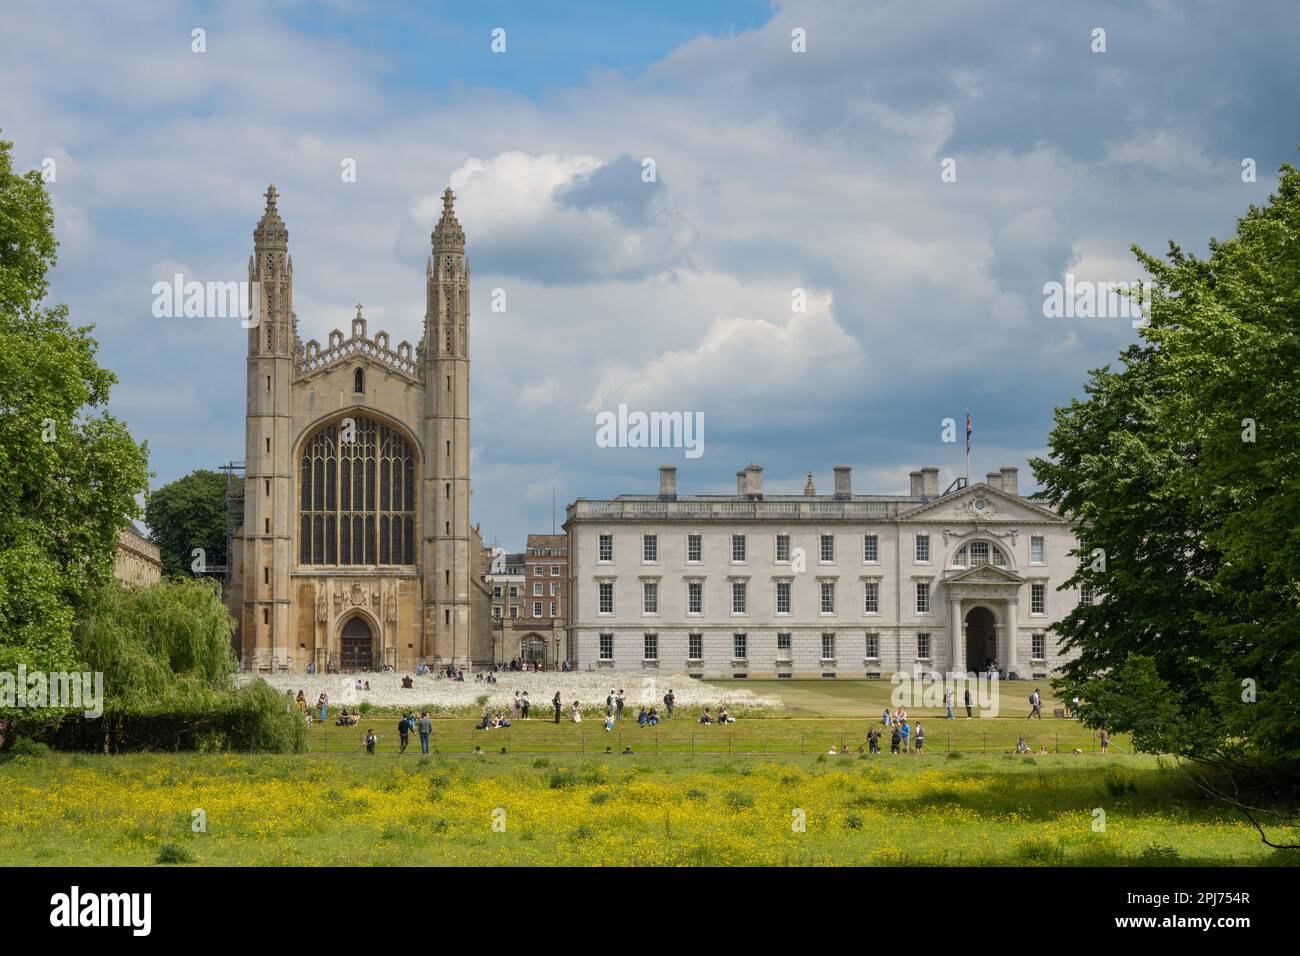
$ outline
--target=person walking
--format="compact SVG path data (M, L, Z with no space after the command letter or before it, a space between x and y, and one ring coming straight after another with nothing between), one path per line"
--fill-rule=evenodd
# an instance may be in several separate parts
M426 711L422 710L418 724L418 732L420 737L422 754L427 755L430 753L430 739L432 723Z
M966 711L966 719L972 719L972 696L969 687L967 687L964 692L964 704Z
M562 704L560 692L557 691L554 696L552 701L552 705L554 709L554 722L557 726L560 723L561 719Z
M902 723L901 729L902 739L902 752L907 755L910 751L909 745L910 743L910 736L911 732L909 723L905 719Z
M1108 754L1109 735L1108 731L1104 728L1099 729L1099 737L1102 755Z
M1041 697L1038 689L1036 687L1029 697L1029 701L1031 705L1031 711L1028 719L1032 719L1036 716L1040 721L1042 720L1041 707Z
M521 712L523 720L529 719L530 702L528 698L527 691L524 691L520 703Z
M895 755L899 753L901 739L901 731L897 725L893 725L891 736L891 755Z
M411 727L411 721L409 715L404 715L398 723L399 749L399 754L404 753L409 743L409 735Z
M623 689L619 689L615 699L615 718L621 720L625 702L625 693Z
M365 738L365 745L367 753L372 755L374 754L377 741L377 737L372 729L369 729Z
M924 731L920 722L918 721L915 728L915 752L918 756L922 754L924 739Z
M946 690L945 696L946 718L947 720L955 719L954 716L953 706L954 700L953 690L950 688Z
M666 710L667 719L671 719L673 715L673 711L675 702L675 697L672 689L670 688L664 697L663 700Z

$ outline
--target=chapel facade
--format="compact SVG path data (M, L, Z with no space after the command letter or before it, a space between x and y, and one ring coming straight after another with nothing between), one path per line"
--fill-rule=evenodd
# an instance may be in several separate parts
M247 344L246 443L242 524L233 531L228 606L238 622L237 646L242 669L260 672L314 669L414 671L420 660L432 667L471 667L491 661L490 595L483 581L490 560L470 515L469 265L450 187L443 194L443 213L431 235L422 336L415 347L380 330L371 335L359 304L348 335L334 329L325 344L299 341L293 303L293 263L274 185L266 191L265 211L255 229L248 274L252 312Z

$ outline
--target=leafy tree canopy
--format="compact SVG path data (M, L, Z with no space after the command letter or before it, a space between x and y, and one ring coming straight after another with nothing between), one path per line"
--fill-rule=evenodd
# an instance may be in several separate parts
M43 305L56 255L52 206L39 172L14 173L10 143L0 139L0 472L5 478L5 492L0 497L0 669L12 670L21 662L32 668L63 669L73 664L72 622L76 613L94 589L112 576L116 535L138 511L135 498L147 485L147 449L133 441L124 425L105 410L114 375L96 364L97 345L89 328L71 325L65 305Z
M163 573L169 576L190 575L194 549L203 549L208 567L224 565L227 559L226 532L226 478L218 472L200 469L152 492L146 505L145 514L154 542L160 547Z
M1210 759L1296 767L1300 762L1300 172L1286 164L1276 192L1263 207L1250 207L1230 240L1209 242L1209 258L1199 258L1171 243L1164 260L1133 248L1155 283L1150 323L1117 364L1091 372L1085 398L1057 410L1048 459L1031 463L1048 501L1081 519L1080 571L1066 586L1092 585L1100 597L1093 606L1078 606L1058 627L1065 645L1080 652L1063 670L1062 689L1085 699L1084 719L1132 734L1138 747Z

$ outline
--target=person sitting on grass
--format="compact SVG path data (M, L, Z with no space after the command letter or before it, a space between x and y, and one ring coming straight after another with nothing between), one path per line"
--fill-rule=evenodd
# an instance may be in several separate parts
M576 699L571 706L571 718L573 723L580 723L582 719L579 702Z
M1031 750L1021 735L1016 746L1016 753L1021 754L1027 754Z
M513 724L509 716L503 712L498 712L498 721L497 726L500 728L509 728Z
M368 754L374 754L377 741L377 737L372 729L369 729L365 738L365 746Z
M717 722L721 724L731 723L735 723L735 718L728 715L725 706L719 708L717 716Z
M839 755L836 747L833 743L828 751L828 755Z
M637 718L638 726L645 727L648 721L648 714L645 708L641 706Z
M484 730L492 728L492 715L486 710L485 710L481 720L475 727L476 730Z
M709 708L705 707L701 716L698 722L701 724L710 724L714 721L710 715Z
M883 711L882 724L887 727L891 725L892 721L891 714L887 706Z
M657 726L659 719L656 708L652 707L647 716L647 724L653 726Z

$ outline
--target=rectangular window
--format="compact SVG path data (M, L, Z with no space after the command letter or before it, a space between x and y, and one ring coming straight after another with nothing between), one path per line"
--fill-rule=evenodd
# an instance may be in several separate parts
M879 581L866 581L864 591L865 596L864 605L864 612L870 614L876 614L880 613L879 591Z
M1038 583L1033 583L1031 586L1031 614L1045 614L1045 585Z
M558 583L552 582L549 588L549 595L553 597L557 596L558 592Z
M1091 606L1094 602L1094 591L1091 585L1081 585L1080 590L1080 604Z
M542 616L542 609L543 605L542 602L533 602L533 617L540 619Z
M972 566L979 565L986 565L990 563L990 547L988 542L984 541L973 541L970 546L970 563Z
M927 582L915 582L916 608L916 613L929 613L930 609L930 584Z
M612 661L614 656L613 641L613 634L603 633L599 635L599 659L603 661Z
M643 582L643 612L649 614L654 614L658 613L658 582Z
M493 618L500 619L502 615L501 614L502 608L499 606L493 606Z
M879 660L879 635L874 633L868 633L866 636L866 659Z
M540 582L534 582L533 587L533 597L539 597L543 596L543 584Z
M791 614L791 582L787 581L778 581L776 584L776 614Z
M513 599L518 597L518 590L517 586L510 586L509 591L509 597Z
M790 536L787 534L779 534L776 536L775 551L775 561L779 563L787 563L791 560L790 541Z
M551 577L559 577L561 570L560 566L556 565L552 565L550 571L551 569Z
M928 563L930 559L930 539L928 534L917 534L915 537L915 563Z
M743 534L733 534L731 540L731 561L737 563L742 563L746 561L746 536Z
M1034 632L1031 636L1031 658L1036 661L1041 661L1045 660L1045 650L1046 642L1045 633L1041 632Z
M519 609L516 605L509 608L510 612L510 617L513 619L518 619L518 613Z
M930 633L918 633L916 637L917 644L916 649L917 658L921 660L930 660Z
M556 616L556 602L552 601L549 604L549 616L553 618Z
M831 660L835 659L835 635L832 633L823 633L821 636L822 660Z
M1045 563L1045 541L1043 536L1035 535L1030 537L1030 562L1034 564L1041 564Z
M872 563L878 562L879 558L878 541L878 536L874 534L868 534L864 536L863 545L863 562Z
M739 660L743 660L747 659L747 635L743 633L737 633L733 635L733 659Z
M823 534L820 536L819 555L819 561L828 563L834 561L834 536L829 534Z
M687 583L688 593L688 606L687 610L689 614L699 614L703 613L703 582L693 581Z
M693 563L700 563L702 560L702 536L698 534L689 534L687 540L687 561Z
M745 582L732 582L732 613L737 614L742 614L746 613L747 599L747 586Z
M703 656L702 648L703 638L702 634L696 633L692 633L688 635L688 659L692 661L698 661L702 660Z
M657 535L648 534L643 536L643 561L647 563L657 563L658 559L657 539Z
M824 581L820 583L820 607L821 613L827 614L834 613L835 607L835 582Z
M612 562L613 558L613 534L600 534L598 544L598 560L602 562Z
M496 585L493 589L493 597L498 599L502 597L502 589L500 585Z
M598 586L599 592L599 601L598 608L600 614L612 614L614 611L613 582L600 582Z
M777 637L777 651L788 654L791 650L792 644L792 636L790 632L778 632Z
M658 649L657 634L649 633L644 635L644 659L648 661L654 661L658 659Z

